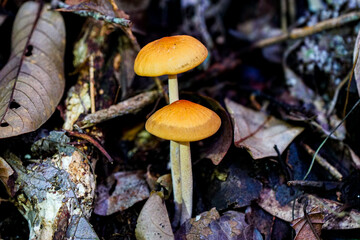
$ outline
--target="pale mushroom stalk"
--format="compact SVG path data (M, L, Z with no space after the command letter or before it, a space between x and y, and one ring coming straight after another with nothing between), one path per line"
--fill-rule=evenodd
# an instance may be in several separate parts
M170 156L171 168L171 172L173 187L174 200L175 208L173 222L172 221L173 226L177 226L180 220L182 208L182 201L181 178L180 156L179 147L179 143L174 141L170 141ZM177 75L168 75L169 95L169 102L170 104L178 100L179 100L178 85Z
M190 142L180 142L180 158L181 180L181 192L183 204L182 205L181 218L180 223L182 224L187 220L191 218L193 201L193 185L192 170L191 155L190 146Z

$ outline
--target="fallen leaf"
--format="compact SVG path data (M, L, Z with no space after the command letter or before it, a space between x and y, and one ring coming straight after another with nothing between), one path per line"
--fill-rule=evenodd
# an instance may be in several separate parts
M137 171L133 172L119 172L115 173L108 177L105 184L99 184L96 191L97 197L94 205L94 212L99 215L105 216L110 215L116 212L124 210L132 206L132 205L149 197L149 191L145 179L144 173L141 171Z
M324 216L322 212L320 211L318 207L314 207L308 214L308 217L315 231L315 234L310 225L310 224L305 216L301 218L295 219L291 224L295 231L296 231L296 235L294 239L295 240L307 239L310 240L318 240L321 233L321 229L323 224L324 224Z
M281 154L294 139L298 135L305 129L302 127L296 127L266 114L261 112L257 112L251 109L247 108L228 99L225 99L226 107L232 118L234 127L234 141L236 147L246 148L253 158L257 159L274 156L278 156L274 147L276 144Z
M222 160L228 151L232 143L233 132L230 118L228 114L222 106L217 101L212 98L204 96L189 92L181 93L181 97L191 101L197 103L210 109L217 113L221 119L221 125L219 130L214 135L207 139L202 140L201 146L196 148L201 154L201 158L207 158L211 160L214 165L218 165Z
M225 180L225 181L214 180L207 194L208 198L210 199L211 205L217 207L217 209L222 210L227 208L231 205L236 205L233 207L238 207L238 208L250 205L252 201L259 197L262 186L261 182L253 178L249 177L246 171L238 166L234 164L229 166L229 171Z
M0 158L0 179L6 188L8 193L10 194L10 192L8 186L8 182L9 178L14 172L10 165L1 157Z
M339 212L343 204L333 201L326 199L318 198L313 195L308 194L304 196L308 199L308 205L306 209L309 212L313 208L318 206L321 207L324 215L324 224L321 229L331 230L332 229L351 229L360 228L360 212L353 209L349 212ZM290 222L292 221L293 201L288 201L287 203L281 204L279 201L282 199L277 198L274 190L270 189L263 189L260 195L258 202L259 206L271 214L285 221ZM304 205L295 200L294 213L294 218L301 218L304 216L303 211L303 206Z
M170 240L175 238L172 231L171 225L165 203L161 196L163 194L159 194L155 191L146 202L142 209L138 218L136 227L135 231L136 239L139 240L152 240L163 239Z
M0 138L5 138L33 131L40 127L53 113L63 94L65 81L63 74L63 60L65 45L65 32L64 21L59 13L49 10L49 5L45 5L41 9L41 4L34 2L26 2L20 7L13 26L11 55L9 60L0 73Z
M56 153L52 158L42 159L35 159L25 167L22 162L18 157L11 153L6 154L4 158L17 174L15 184L8 186L15 195L13 198L17 207L21 213L28 222L30 232L29 239L69 239L74 237L74 235L81 235L78 229L86 226L88 239L98 239L94 231L90 231L91 227L85 218L89 218L93 209L93 204L95 185L95 178L91 171L89 163L77 150L70 156L63 156Z
M210 211L204 212L191 219L186 221L175 234L175 238L179 240L191 239L224 240L231 240L262 239L261 234L258 238L254 228L245 222L245 214L239 212L233 211L228 211L224 213L221 217L216 208L212 208Z

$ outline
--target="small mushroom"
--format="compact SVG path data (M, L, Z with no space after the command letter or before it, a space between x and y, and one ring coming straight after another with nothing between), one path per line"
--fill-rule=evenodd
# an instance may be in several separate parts
M183 202L181 217L181 224L191 217L192 211L192 200L193 190L192 169L190 147L189 142L202 140L216 133L221 124L221 119L216 113L209 109L198 104L185 100L179 100L162 108L153 114L147 121L145 127L147 131L156 136L165 139L179 142L180 146L180 161L181 183L181 194Z
M170 104L178 100L179 100L177 74L185 72L194 68L200 64L206 59L208 52L205 46L199 41L191 36L183 35L176 36L166 37L153 41L142 48L135 59L134 68L135 73L140 76L155 77L164 75L168 75L169 95ZM181 201L180 168L179 144L172 141L170 143L170 156L175 208L175 215L173 223L174 225L178 225L178 219L181 211L182 199Z

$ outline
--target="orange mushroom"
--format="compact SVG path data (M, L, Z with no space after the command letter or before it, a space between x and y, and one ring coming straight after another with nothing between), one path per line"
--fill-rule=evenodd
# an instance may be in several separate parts
M206 59L208 52L205 46L199 41L191 36L183 35L176 36L166 37L153 41L142 48L135 59L134 68L135 73L140 76L155 77L157 76L168 75L169 95L170 104L178 100L179 100L177 74L185 72L194 68L200 64ZM181 196L180 175L180 167L179 144L173 141L170 141L170 156L172 177L175 206L175 219L174 223L176 226L178 217L180 214L182 202Z
M220 128L221 120L217 114L211 110L198 104L185 100L179 100L162 108L153 114L147 121L145 127L147 131L156 136L165 139L179 142L180 146L180 164L181 186L181 194L183 202L181 214L181 224L191 217L192 209L193 182L192 177L192 169L190 147L189 142L201 140L213 135Z

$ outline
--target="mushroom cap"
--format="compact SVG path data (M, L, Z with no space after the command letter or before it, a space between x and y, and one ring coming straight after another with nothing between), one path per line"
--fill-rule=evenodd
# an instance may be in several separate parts
M196 67L206 59L208 52L205 46L199 41L193 37L184 35L166 37L153 41L142 48L135 59L134 70L137 75L151 77L166 75L173 75L185 72Z
M196 141L207 138L217 132L221 124L221 119L215 112L201 105L185 100L178 100L169 105L166 106L155 112L147 121L145 127L147 131L156 136L164 139L182 142Z

